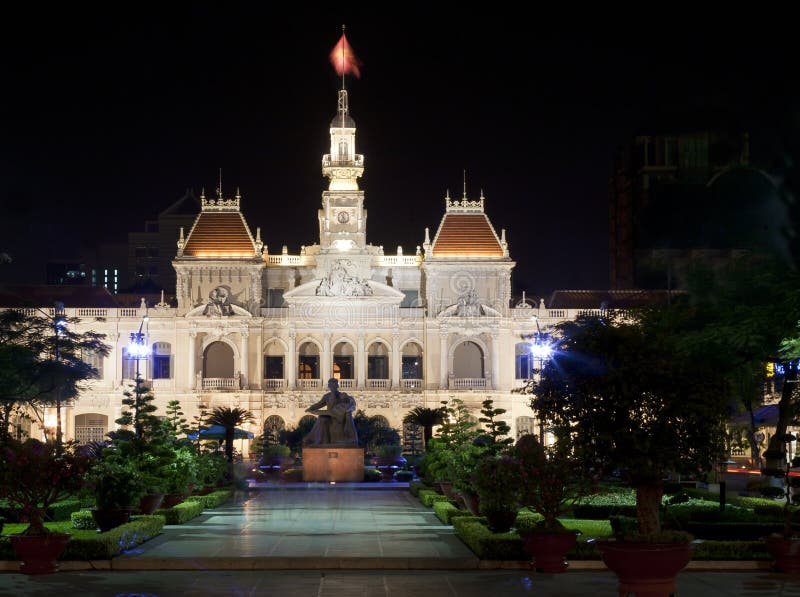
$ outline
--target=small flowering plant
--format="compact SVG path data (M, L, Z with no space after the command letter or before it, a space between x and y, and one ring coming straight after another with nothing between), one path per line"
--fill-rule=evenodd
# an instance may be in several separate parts
M537 524L531 531L549 533L568 532L558 520L558 517L566 513L576 506L580 499L593 493L591 478L583 473L580 465L575 458L563 451L542 446L533 435L524 435L517 442L515 449L516 456L519 463L519 475L522 481L521 504L543 516L544 520Z
M59 448L53 441L45 443L30 438L23 443L9 438L0 449L0 497L5 498L12 507L20 509L29 521L29 527L21 534L28 535L45 535L50 533L44 526L44 520L47 510L52 504L76 493L84 485L84 476L89 466L89 458L71 443L66 443Z

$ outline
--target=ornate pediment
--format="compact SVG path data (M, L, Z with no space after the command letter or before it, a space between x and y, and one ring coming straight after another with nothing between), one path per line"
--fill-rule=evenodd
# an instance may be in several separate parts
M500 317L501 315L497 310L479 301L477 294L474 290L470 290L459 297L457 303L443 309L439 315L440 318L451 317L461 317L465 318L484 317Z

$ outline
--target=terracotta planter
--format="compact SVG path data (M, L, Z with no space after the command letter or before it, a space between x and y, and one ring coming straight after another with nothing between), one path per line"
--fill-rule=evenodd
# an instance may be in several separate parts
M774 559L774 567L778 570L785 573L794 574L800 573L800 538L789 538L769 536L765 538L766 547Z
M480 498L478 494L468 493L463 493L462 496L466 509L474 516L480 516Z
M164 497L165 493L150 493L152 494L147 494L141 498L138 510L139 514L148 515L152 514L160 507Z
M106 532L123 524L129 522L131 513L131 509L93 509L92 514L99 532Z
M541 533L529 532L527 533L520 533L526 553L531 556L531 566L538 571L548 573L561 573L565 571L568 565L566 555L576 543L578 534L574 532L554 533Z
M692 556L690 543L638 543L618 541L598 541L597 546L607 567L617 575L619 582L618 586L620 595L630 594L645 595L649 597L668 597L676 592L675 577L689 562Z
M58 571L58 558L64 550L70 538L70 534L62 533L52 533L44 535L10 535L10 544L21 561L20 572L31 575L52 573Z
M184 494L180 493L169 493L165 495L161 504L161 508L170 508L180 503L184 500Z
M501 533L508 532L511 528L516 520L518 514L517 510L483 510L482 515L486 517L488 524L490 530L495 533Z

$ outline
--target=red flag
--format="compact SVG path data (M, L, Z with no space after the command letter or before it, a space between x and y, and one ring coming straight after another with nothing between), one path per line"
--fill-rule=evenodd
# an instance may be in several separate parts
M330 54L330 60L338 75L348 74L352 74L360 79L360 72L359 67L363 64L355 55L351 47L346 38L344 32L340 39Z

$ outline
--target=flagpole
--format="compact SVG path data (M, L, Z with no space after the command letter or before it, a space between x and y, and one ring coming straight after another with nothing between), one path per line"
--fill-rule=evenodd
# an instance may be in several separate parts
M345 90L345 70L346 72L345 63L345 47L346 43L345 32L345 24L342 24L342 30L343 42L341 48L342 60L341 64L342 70L342 89Z

